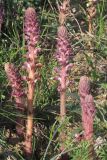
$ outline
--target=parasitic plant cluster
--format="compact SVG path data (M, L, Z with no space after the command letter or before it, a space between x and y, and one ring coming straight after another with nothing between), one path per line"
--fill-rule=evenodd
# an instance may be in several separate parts
M35 86L36 81L39 79L39 76L37 72L38 67L41 67L41 65L42 64L38 63L37 58L38 53L40 50L40 48L37 48L37 46L39 38L39 26L35 9L34 9L30 7L25 11L24 22L24 34L26 45L27 52L26 57L26 62L24 63L24 67L26 70L28 74L28 77L27 75L26 79L28 86L27 97L28 101L27 106L27 117L26 130L25 147L25 151L27 155L31 155L32 153L32 142L33 124L33 102Z
M18 71L13 64L7 63L5 65L5 71L7 75L10 85L12 89L12 97L14 97L16 104L17 109L19 113L24 114L25 110L24 98L25 94L23 90L23 85L22 83L23 81ZM24 134L24 123L25 123L23 118L19 117L18 116L17 121L16 130L18 134L18 135L23 136Z
M18 71L13 64L7 63L5 65L5 70L11 86L12 88L12 97L14 97L18 112L24 114L25 112L25 92L27 95L27 104L26 108L27 114L26 127L26 131L24 135L24 129L25 121L22 117L22 120L19 116L17 120L16 130L19 136L20 135L26 136L25 137L24 150L26 155L28 159L30 159L33 151L32 146L33 124L33 104L35 88L35 84L40 78L38 71L38 69L42 66L41 63L38 63L38 54L40 51L40 47L39 49L38 45L40 34L40 30L36 12L34 8L30 7L25 11L24 21L24 25L23 29L26 49L26 56L25 54L26 59L24 65L23 64L23 69L25 69L27 73L23 78L27 83L26 93L25 91L24 93L23 82L22 84L23 81L21 76ZM72 59L73 53L70 43L67 29L65 25L66 19L69 14L69 0L64 0L61 6L59 6L59 25L57 33L57 43L56 48L55 57L58 63L58 65L56 69L55 67L55 71L57 75L55 78L58 82L58 91L60 95L60 114L61 122L62 124L65 119L66 113L66 90L70 83L69 78L69 72L71 69L73 65L70 61ZM90 82L88 78L89 77L84 76L80 78L79 87L79 92L81 104L82 114L82 123L84 131L84 136L85 140L93 141L93 124L95 113L94 99L90 93ZM61 145L60 150L62 153L65 149L64 141L66 138L65 132L62 131L60 134L60 139ZM63 154L63 155L60 160L67 160L69 159L68 154ZM0 25L2 21L1 14L1 9L0 11Z
M79 92L81 105L82 113L82 121L84 132L84 137L87 141L88 140L92 141L93 137L93 124L95 113L95 109L94 100L91 94L90 93L90 82L88 78L89 77L83 76L82 76L79 83Z

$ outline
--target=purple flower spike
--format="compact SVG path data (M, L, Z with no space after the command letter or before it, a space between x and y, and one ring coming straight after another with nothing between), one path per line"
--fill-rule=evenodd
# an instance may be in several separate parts
M40 34L39 23L38 25L37 15L35 9L31 7L30 7L25 11L24 22L24 35L27 48L27 54L26 56L27 60L24 65L24 66L28 73L28 75L31 70L35 70L35 68L37 65L38 64L37 59L38 53L39 53L41 49L39 48L37 48L37 44L39 40Z
M82 123L84 130L84 138L87 140L92 140L93 136L93 124L95 113L95 109L94 100L91 94L90 93L90 82L88 78L89 77L84 76L82 77L81 78L79 84L79 92L81 105L82 111Z
M18 71L14 66L13 64L6 63L5 66L5 70L10 83L10 84L12 88L12 95L15 99L18 104L18 102L20 97L24 96L25 93L23 92L22 85L22 79Z
M34 8L30 7L25 11L24 24L24 29L25 39L27 43L27 47L32 46L30 47L35 47L35 45L37 45L39 39L39 35L40 31L38 22L37 17L37 15Z
M66 114L66 90L70 83L68 76L69 76L69 72L73 65L73 64L70 63L70 59L71 59L73 54L72 49L70 45L69 39L68 37L68 33L66 27L63 25L62 25L58 27L57 38L57 49L55 54L55 58L57 59L58 64L57 68L54 69L55 73L56 71L57 76L54 78L58 81L59 85L58 83L58 89L57 87L59 94L60 92L60 116L62 121L63 121Z
M58 62L59 62L60 65L64 65L65 66L69 63L69 59L70 59L72 55L72 51L68 38L68 34L67 30L65 26L61 26L58 28L58 32L57 45L56 57Z
M7 63L5 65L5 71L7 75L8 79L10 83L10 85L12 89L12 95L14 98L16 103L17 111L22 114L24 114L25 108L25 102L24 100L25 96L25 92L23 91L22 80L22 79L18 71L14 66L13 64ZM24 126L25 120L21 117L17 117L17 118L16 122L17 120L16 128L17 134L22 137L23 135L24 137Z
M69 63L69 61L73 54L72 51L69 41L68 37L68 33L66 27L64 26L60 26L58 29L57 47L56 55L55 56L59 64L59 68L55 69L58 75L57 77L60 77L56 79L60 79L59 84L58 91L63 92L61 91L65 91L68 85L67 76L68 78L68 72L72 67L73 65Z

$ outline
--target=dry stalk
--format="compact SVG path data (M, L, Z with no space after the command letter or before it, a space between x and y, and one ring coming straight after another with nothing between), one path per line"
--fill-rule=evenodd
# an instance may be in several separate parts
M88 0L87 7L87 12L88 26L88 31L91 36L93 33L93 19L95 18L97 10L96 12L96 4L97 0L93 1L94 0ZM92 44L90 39L89 43L89 47L92 47Z

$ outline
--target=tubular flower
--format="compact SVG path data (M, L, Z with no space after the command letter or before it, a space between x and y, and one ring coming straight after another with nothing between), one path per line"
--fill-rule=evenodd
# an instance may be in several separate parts
M84 138L87 140L91 140L93 135L93 124L95 113L95 109L94 100L91 94L90 93L90 82L88 78L89 77L83 76L82 76L79 83L79 92L81 105L82 111L82 122L84 130Z

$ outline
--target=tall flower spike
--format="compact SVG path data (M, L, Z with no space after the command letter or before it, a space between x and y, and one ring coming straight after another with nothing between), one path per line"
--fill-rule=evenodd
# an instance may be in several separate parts
M69 42L67 29L66 28L65 26L60 26L58 29L57 47L56 55L55 56L58 62L58 64L59 66L55 69L57 73L56 81L57 80L59 81L58 90L60 94L60 112L61 124L64 120L66 115L66 90L69 84L69 82L68 78L69 74L68 75L70 68L71 70L72 65L73 64L69 63L70 59L72 56L72 50ZM60 150L62 153L65 147L64 142L66 138L66 136L64 132L61 132L60 135ZM61 160L65 159L68 160L68 155L64 154L60 159Z
M73 66L70 62L70 60L72 56L72 51L69 40L68 35L68 33L66 27L64 25L65 21L66 23L67 16L68 16L70 12L69 13L70 6L69 4L70 0L63 0L62 4L59 6L58 4L59 14L59 22L60 26L58 27L57 36L57 48L55 56L57 60L58 64L58 67L55 69L57 74L57 77L54 78L59 81L58 89L60 96L60 119L61 117L60 123L63 123L64 119L65 121L66 111L66 90L69 84L70 83L68 78L69 74L69 72L72 66ZM60 151L63 152L65 148L65 146L64 141L66 140L66 136L64 132L62 131L59 136L60 146ZM69 159L69 156L66 154L64 154L58 159L62 160L66 159L67 160Z
M57 67L58 75L57 79L61 80L59 81L59 85L58 90L61 91L66 90L67 84L67 80L68 72L72 66L72 64L69 64L69 61L72 56L72 51L68 38L68 34L67 30L65 26L60 26L58 29L57 47L56 55L55 55L57 60L59 64L59 68L61 69L58 69Z
M84 131L84 137L82 137L86 140L90 142L90 144L88 148L89 154L89 159L92 160L96 157L95 156L93 145L93 123L95 115L95 111L94 100L91 94L90 93L90 82L88 78L89 77L83 76L80 78L79 87L79 92L81 105L82 113L82 124Z
M95 111L94 100L91 94L90 93L90 82L88 78L89 77L83 76L82 76L79 83L79 92L81 105L82 111L82 122L84 130L84 138L87 140L92 140L93 136L93 122L95 114Z
M26 129L25 146L24 151L25 149L25 153L30 159L30 157L32 154L32 143L33 125L33 100L34 96L35 82L39 79L39 75L37 71L37 67L38 69L41 65L41 64L37 62L37 57L38 53L40 50L41 49L37 48L37 44L39 39L39 25L37 19L37 15L35 9L30 7L25 11L24 22L24 35L27 49L27 53L26 58L27 60L24 65L25 68L28 73L28 77L26 77L28 86L28 93L27 97L28 101L27 106L27 118Z
M5 65L5 71L7 75L8 79L10 83L10 85L12 88L12 96L14 97L16 104L17 109L19 113L24 114L25 107L24 103L24 99L23 99L25 95L24 90L23 92L22 80L20 75L18 71L14 66L13 64L7 63ZM24 133L24 121L22 117L22 120L19 116L17 119L17 121L16 130L18 134L19 135L23 135Z

